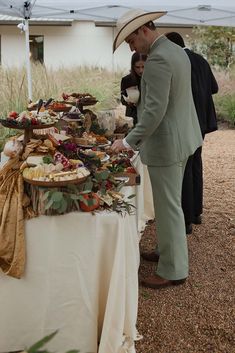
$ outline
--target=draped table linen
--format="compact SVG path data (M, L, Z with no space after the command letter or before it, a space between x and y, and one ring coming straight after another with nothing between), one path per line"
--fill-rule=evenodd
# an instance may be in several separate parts
M59 329L58 333L47 347L56 352L64 352L71 349L78 349L82 352L117 353L122 352L123 335L132 342L136 336L136 324L138 300L138 266L139 262L138 237L135 216L127 216L123 217L114 212L104 212L93 215L86 213L75 212L60 216L43 216L26 221L26 245L27 259L25 276L19 280L0 274L1 287L0 300L1 319L0 324L0 352L7 352L23 349L53 331ZM136 352L132 343L129 352Z
M136 217L138 230L140 233L144 231L146 224L149 220L155 219L153 202L152 191L148 170L146 165L141 162L138 152L132 157L132 163L140 175L141 183L139 186L134 186L134 192L136 196L135 200L136 210Z

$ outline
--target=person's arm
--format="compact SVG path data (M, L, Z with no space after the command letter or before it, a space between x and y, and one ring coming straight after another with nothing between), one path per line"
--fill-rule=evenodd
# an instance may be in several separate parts
M126 106L128 105L124 98L123 99L123 95L127 96L126 91L125 91L127 87L126 85L125 78L124 76L121 81L121 88L120 86L121 92L121 103Z
M142 78L145 82L146 86L145 103L140 119L135 127L125 138L127 143L134 149L138 149L141 144L155 131L160 124L165 114L167 108L171 83L172 75L171 68L164 58L158 56L153 59L149 60L145 65L145 70ZM156 82L161 82L161 84L156 84Z
M114 141L111 147L112 150L117 153L123 150L128 149L132 149L130 145L127 143L125 138L123 139L118 139Z
M118 152L129 147L134 150L138 150L140 146L157 128L161 122L165 114L167 108L172 75L170 66L163 58L159 57L148 61L148 64L145 64L145 71L142 78L146 83L145 103L141 118L131 132L122 140L115 140L111 148L116 152ZM161 82L161 85L156 85L156 82Z

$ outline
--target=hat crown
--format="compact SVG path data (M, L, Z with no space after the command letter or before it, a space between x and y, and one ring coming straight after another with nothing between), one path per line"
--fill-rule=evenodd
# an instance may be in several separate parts
M118 20L116 25L117 29L117 33L113 44L113 51L115 51L120 44L132 33L145 24L151 21L153 21L162 16L166 14L166 12L147 12L141 9L131 9L121 16Z
M128 11L119 18L116 25L118 33L127 23L128 23L132 21L133 19L146 13L144 10L138 9L132 9Z

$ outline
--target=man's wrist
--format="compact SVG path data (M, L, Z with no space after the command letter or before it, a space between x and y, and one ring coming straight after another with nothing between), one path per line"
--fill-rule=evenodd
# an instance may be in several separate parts
M125 138L122 140L124 146L127 148L132 148L127 142Z

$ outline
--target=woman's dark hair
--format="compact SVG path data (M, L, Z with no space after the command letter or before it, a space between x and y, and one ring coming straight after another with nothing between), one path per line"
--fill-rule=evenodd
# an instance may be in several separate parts
M144 61L144 63L147 59L147 55L141 54L136 52L132 55L131 62L131 71L130 69L131 74L137 81L138 83L139 78L135 71L134 65L135 67L136 62L140 61Z

